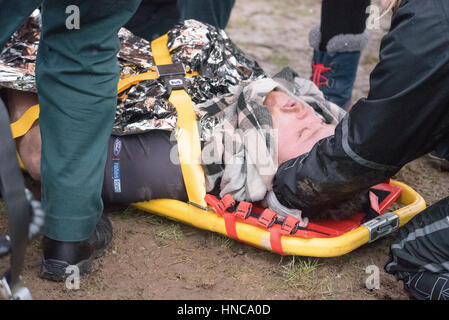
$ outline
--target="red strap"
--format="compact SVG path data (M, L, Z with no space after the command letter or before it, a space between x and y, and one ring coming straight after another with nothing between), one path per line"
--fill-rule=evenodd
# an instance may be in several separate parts
M238 207L236 211L236 215L243 219L247 219L251 213L253 205L250 203L245 201L241 201L238 206Z
M379 200L377 196L371 191L369 191L370 204L372 209L380 215L381 215L381 212L379 206Z
M290 216L288 216L284 221L281 228L281 233L285 235L289 235L295 232L297 228L297 224L301 221L300 220L294 217Z
M239 240L238 236L237 235L236 226L235 221L236 223L236 216L233 214L235 213L225 212L223 216L225 222L226 232L228 236L234 239Z
M235 201L231 195L229 194L225 195L221 200L217 200L219 199L213 195L209 194L206 194L205 199L206 203L207 203L212 206L214 210L217 214L221 216L222 215L226 212L226 210L234 206L235 206Z
M258 222L258 223L266 228L270 228L273 224L274 223L277 216L277 214L273 211L269 209L265 209L259 217Z
M218 204L220 201L215 196L210 194L206 194L205 199L206 203L207 203L211 206L212 206L214 210L218 215L222 215L223 213L221 208Z
M206 202L213 207L214 211L220 216L224 217L225 226L227 235L232 238L239 240L236 229L235 220L235 216L234 212L228 212L227 209L233 206L235 206L235 202L232 196L228 194L223 197L222 200L218 200L218 198L210 194L206 194L205 199Z
M270 229L270 239L271 249L276 252L280 254L284 254L281 241L282 235L281 229L279 226L275 226Z
M325 67L324 64L312 64L313 73L312 80L315 83L318 88L322 85L327 85L329 81L326 77L325 77L321 74L324 72L330 71L332 69L329 67ZM321 81L321 79L324 79L324 81Z
M226 194L221 200L219 204L222 208L223 211L226 211L227 209L235 206L235 201L231 195L230 194Z

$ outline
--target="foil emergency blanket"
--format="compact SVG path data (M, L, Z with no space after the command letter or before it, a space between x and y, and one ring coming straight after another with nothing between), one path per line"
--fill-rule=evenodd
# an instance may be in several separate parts
M203 23L193 20L186 20L169 31L167 44L174 63L183 63L187 70L197 71L200 75L185 78L185 88L195 105L205 102L214 97L229 93L232 86L244 85L248 82L266 77L265 73L255 61L245 56L242 52L229 38L224 31ZM171 130L175 129L177 119L175 107L168 101L168 92L161 79L142 81L121 93L118 98L115 121L112 133L116 135L134 134L156 129ZM36 92L34 68L40 33L39 18L31 18L22 28L15 33L0 55L0 86L17 90ZM123 28L119 32L119 38L122 46L117 55L119 60L122 79L134 75L155 70L155 65L152 54L150 42L134 35L129 31ZM201 137L207 136L218 123L209 118L200 119Z
M35 64L38 45L40 37L40 22L39 17L30 17L30 18L12 37L3 50L0 55L0 88L3 87L23 91L29 91L36 92L35 77Z

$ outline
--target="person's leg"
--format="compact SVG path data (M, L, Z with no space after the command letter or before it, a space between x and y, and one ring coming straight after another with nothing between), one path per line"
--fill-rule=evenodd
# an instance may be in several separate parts
M370 4L370 0L323 0L321 16L321 24L319 28L312 29L309 36L309 40L310 44L314 50L312 66L313 72L312 79L315 83L323 92L326 98L345 109L350 105L353 87L361 52L368 40L365 30L367 16L366 9Z
M206 23L210 24L218 28L223 29L225 28L229 20L230 15L235 2L235 0L177 0L180 19L182 21L189 19L194 19Z
M437 145L434 151L428 154L427 155L427 159L438 169L442 171L449 171L449 136L442 140L443 141Z
M41 147L41 138L40 133L39 120L36 121L24 136L16 138L16 147L22 161L27 171L34 180L40 180L40 169ZM36 93L10 89L6 89L6 104L8 108L11 123L16 121L32 106L38 104L38 98Z
M168 32L179 20L179 12L178 12L176 0L142 0L142 1L137 11L124 27L126 28L136 35L141 37L149 41L151 41Z
M398 280L404 281L404 287L415 299L449 299L449 197L429 207L411 220L399 230L397 237L391 247L391 260L385 267L386 271L391 274L395 275Z
M435 273L429 272L420 272L416 273L404 273L400 276L404 282L404 288L413 299L422 300L449 300L449 272L444 274Z
M189 19L195 19L202 22L208 23L218 28L224 29L229 19L235 0L143 0L136 13L125 26L128 29L135 34L149 41L151 41L169 31L176 23Z
M73 259L69 259L70 254L61 254L69 264L75 264L77 260L90 258L93 250L85 250L83 254L76 252L76 248L89 246L79 242L89 240L102 213L103 208L101 193L108 140L111 132L117 100L117 84L119 77L119 69L116 55L120 47L120 43L117 34L120 27L127 22L139 5L140 0L45 0L42 9L42 35L39 47L36 69L36 78L40 107L40 122L42 142L41 174L42 188L42 204L46 214L46 221L44 231L44 261L50 259L58 260L59 246L68 247L67 243L72 243L75 247L67 251L73 252ZM74 5L79 8L80 25L78 29L67 29L66 22Z

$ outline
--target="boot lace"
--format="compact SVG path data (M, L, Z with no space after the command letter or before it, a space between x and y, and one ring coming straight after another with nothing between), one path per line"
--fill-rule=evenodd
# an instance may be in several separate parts
M326 72L331 70L331 67L327 67L323 64L312 64L313 73L312 78L312 80L318 88L323 85L327 85L329 81L322 73Z

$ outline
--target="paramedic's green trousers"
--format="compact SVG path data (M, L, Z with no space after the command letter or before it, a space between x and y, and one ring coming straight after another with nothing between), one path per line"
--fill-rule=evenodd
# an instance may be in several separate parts
M45 235L52 239L62 241L81 241L89 238L101 215L103 208L101 194L106 156L107 142L110 136L117 102L117 84L119 76L119 69L116 54L120 47L117 35L119 28L127 22L139 5L140 0L35 0L0 0L0 45L2 49L11 34L42 1L43 26L36 69L36 77L40 107L40 123L42 139L41 177L42 181L42 204L46 214ZM77 11L79 7L79 25L77 19Z

